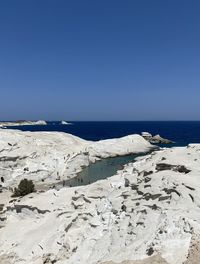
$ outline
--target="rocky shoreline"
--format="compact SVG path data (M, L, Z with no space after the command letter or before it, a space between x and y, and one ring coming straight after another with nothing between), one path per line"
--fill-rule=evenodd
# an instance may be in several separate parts
M134 153L147 152L155 148L140 136L138 135L132 135L121 138L98 141L98 142L87 141L66 133L60 132L25 132L7 129L9 130L0 130L0 175L4 178L3 187L12 187L19 183L20 180L24 178L28 178L39 184L50 184L75 177L79 171L83 168L96 161L104 158L127 155Z
M42 264L46 263L73 264L121 263L132 264L191 264L198 263L199 255L200 213L200 184L199 180L200 166L200 144L191 144L186 147L175 147L156 150L149 154L142 157L138 157L136 162L128 164L114 176L86 186L67 188L63 188L59 191L54 189L42 192L34 193L15 199L10 199L8 190L0 194L2 204L0 214L0 263L8 264L19 263ZM55 180L57 176L57 171L63 172L61 164L56 168L55 164L68 153L71 158L66 165L73 168L68 175L75 173L78 164L83 164L111 156L143 152L152 149L152 146L139 135L133 135L119 139L107 140L96 142L88 142L68 134L44 132L37 133L3 130L0 134L0 165L6 164L7 168L21 167L23 172L28 163L31 173L26 175L38 182L44 175L40 167L45 165L50 167L46 177L47 181ZM21 179L20 173L12 175L12 181L5 174L5 187L15 185L15 179ZM54 175L49 173L57 168L59 168ZM34 171L33 163L39 170ZM61 177L66 177L65 172Z
M147 140L149 142L153 144L171 144L176 143L171 140L167 139L166 139L162 137L158 134L159 135L154 135L154 136L148 132L142 132L142 134L141 134L143 138Z
M16 126L20 126L35 125L47 125L46 121L42 120L34 121L18 120L20 121L4 122L0 122L0 127L7 128L5 127Z

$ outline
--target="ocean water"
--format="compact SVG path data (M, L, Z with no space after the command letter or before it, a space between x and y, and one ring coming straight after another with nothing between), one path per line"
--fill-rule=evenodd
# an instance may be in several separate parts
M152 121L114 122L76 122L70 121L73 125L61 125L60 122L53 121L44 126L29 126L11 127L25 131L60 131L72 134L87 140L98 140L125 136L130 134L139 133L146 131L152 133L153 135L160 134L161 136L176 142L173 146L182 146L186 145L190 143L200 143L200 121L166 121L168 122L160 121Z

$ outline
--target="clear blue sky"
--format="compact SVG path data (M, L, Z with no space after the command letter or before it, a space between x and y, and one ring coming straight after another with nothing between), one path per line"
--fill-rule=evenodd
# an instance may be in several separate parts
M200 0L100 0L70 0L1 0L0 5L0 120L35 119L58 120L62 119L71 120L200 120Z

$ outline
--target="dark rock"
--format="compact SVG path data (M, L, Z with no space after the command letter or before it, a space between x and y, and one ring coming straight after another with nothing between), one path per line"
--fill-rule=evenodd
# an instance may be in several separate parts
M156 164L156 169L157 171L172 170L177 172L184 173L186 174L190 172L192 170L187 169L184 165L174 165L163 163L160 163Z
M122 205L121 209L123 209L121 210L126 212L126 208L127 209L125 205Z
M159 135L152 136L150 133L146 132L142 132L142 134L143 138L150 142L150 143L157 144L169 144L174 143L173 141L163 138Z
M123 186L128 187L129 187L130 183L128 179L125 178L125 185Z
M134 184L132 184L131 187L132 190L134 190L138 191L138 185Z
M175 189L171 189L165 188L163 190L168 194L170 194L174 192L175 193L180 197L181 194Z
M149 184L145 185L144 184L144 188L147 188L152 186Z
M187 185L183 184L185 187L193 191L196 189Z
M194 197L190 194L189 195L191 199L193 203L194 201Z
M151 199L152 200L158 199L161 195L162 194L155 194L145 193L144 195L144 199L148 201L149 200Z
M144 182L147 183L152 180L150 179L152 178L147 177L145 177Z
M163 196L159 197L159 201L162 201L171 199L171 195L167 196Z
M154 251L153 247L151 247L147 249L146 252L147 255L150 256L154 253Z
M145 177L152 174L154 172L152 171L144 171L143 176Z
M8 206L7 209L7 211L12 211L16 210L16 213L21 213L22 209L27 209L31 211L35 211L36 209L37 213L42 214L44 214L51 211L47 210L42 210L36 207L34 207L26 205L18 205L16 204L12 207Z
M112 213L116 215L118 212L117 210L113 208L111 211Z
M144 222L137 222L136 225L138 226L139 225L144 226Z

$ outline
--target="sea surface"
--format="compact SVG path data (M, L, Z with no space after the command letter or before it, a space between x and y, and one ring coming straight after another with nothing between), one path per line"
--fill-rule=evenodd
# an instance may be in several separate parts
M161 136L176 142L175 143L174 146L184 146L190 143L200 143L200 121L140 121L105 122L79 122L69 121L73 125L62 125L61 122L55 121L46 123L48 124L44 126L23 126L11 127L25 131L60 131L72 134L87 140L97 140L113 138L125 136L131 134L137 133L141 134L141 132L145 131L149 132L154 135L159 133Z

